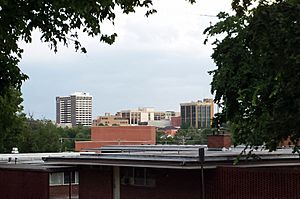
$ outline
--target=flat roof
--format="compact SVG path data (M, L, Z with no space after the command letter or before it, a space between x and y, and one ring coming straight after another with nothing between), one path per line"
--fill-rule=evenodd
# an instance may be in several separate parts
M44 159L47 164L68 165L91 165L114 166L127 166L142 167L163 168L186 169L197 169L201 168L201 158L199 154L199 149L203 148L205 152L203 165L205 169L213 168L224 165L233 165L234 161L243 149L242 147L230 149L231 150L211 150L202 145L190 145L186 146L170 145L154 145L132 146L121 146L107 146L97 149L101 153L83 153L78 157L49 157ZM299 155L297 154L293 154L291 149L278 149L277 151L271 152L264 150L255 151L257 159L250 161L245 154L241 156L239 165L244 165L245 167L254 165L269 166L284 165L286 162L286 166L300 166Z
M74 167L73 166L55 165L44 164L43 158L46 157L80 157L80 153L76 152L63 152L59 153L20 153L4 154L0 154L0 169L19 170L30 170L34 171L53 172L57 172L63 170L67 170L74 169Z
M10 163L4 163L0 164L0 170L20 170L25 171L23 170L30 171L35 171L52 173L53 172L59 172L63 171L76 170L76 168L75 166L67 165L50 165L42 163L36 163L32 164L28 163L16 163L18 164Z

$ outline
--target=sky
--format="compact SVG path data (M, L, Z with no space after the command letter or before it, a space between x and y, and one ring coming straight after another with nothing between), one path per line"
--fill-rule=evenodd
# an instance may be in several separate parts
M33 115L34 118L55 120L55 96L67 96L77 91L88 92L93 96L93 118L108 112L113 114L120 110L133 109L140 107L152 107L158 111L174 110L179 111L180 103L194 101L213 97L210 91L210 85L212 78L207 72L216 69L215 65L210 57L213 51L212 46L203 44L206 37L203 33L204 29L216 21L217 17L210 17L222 11L230 11L231 0L199 0L193 5L183 0L154 0L154 8L159 12L148 17L144 17L145 9L139 9L136 13L128 15L117 15L114 26L107 23L103 24L104 31L108 33L116 32L118 36L114 44L110 45L99 42L99 38L92 38L80 33L81 44L88 50L87 54L75 52L74 46L70 44L68 48L60 45L57 54L50 50L47 43L40 42L40 34L37 30L33 32L33 42L29 44L21 42L20 46L25 50L20 65L21 70L30 77L22 86L22 91L24 100L23 104L25 113Z

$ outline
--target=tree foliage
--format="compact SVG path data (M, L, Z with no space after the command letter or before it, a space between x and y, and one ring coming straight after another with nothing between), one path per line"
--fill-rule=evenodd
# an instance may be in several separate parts
M20 105L22 101L21 94L18 90L11 87L7 88L6 92L1 95L0 96L0 153L6 152L10 152L13 146L14 147L18 142L18 137L22 132L23 128L24 130L24 125L25 115L20 113L23 107Z
M25 119L22 131L18 136L17 142L14 143L13 147L18 147L20 152L50 152L69 151L73 151L75 146L75 140L90 140L90 128L81 126L79 126L72 128L64 128L58 127L49 120L36 120L31 117Z
M215 102L219 104L223 110L218 119L222 122L225 120L229 122L231 126L235 144L244 144L251 147L263 145L270 150L275 150L279 143L284 139L290 138L297 148L300 135L300 129L298 124L300 123L300 86L299 82L300 76L300 1L296 0L277 0L273 1L265 0L259 1L255 4L250 0L233 0L232 6L235 12L232 16L226 13L219 13L219 22L206 29L205 33L210 37L219 35L224 38L221 40L217 39L213 41L214 49L212 56L218 68L210 73L213 74L212 91L215 95Z
M177 144L190 145L208 144L207 143L207 135L212 133L211 129L207 128L208 129L197 129L190 127L189 128L183 129L179 129L174 138L175 139Z
M58 152L60 148L59 141L59 137L60 137L58 129L51 121L47 120L35 120L32 118L27 118L25 123L25 127L23 130L22 134L19 135L19 142L14 146L18 147L20 152Z
M201 145L207 144L207 135L209 134L213 134L213 129L208 128L202 129L197 129L190 127L186 128L182 128L178 130L174 137L170 135L165 134L163 131L160 131L156 132L156 143L159 144L166 144L185 145L198 145L203 144Z

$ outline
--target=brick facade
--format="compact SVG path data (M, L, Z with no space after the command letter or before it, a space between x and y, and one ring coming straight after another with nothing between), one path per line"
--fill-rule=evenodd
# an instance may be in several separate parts
M65 198L69 196L69 185L56 185L54 186L49 186L49 194L50 198ZM75 198L78 197L79 193L79 185L71 185L71 196Z
M131 145L152 144L156 144L156 131L155 127L149 126L99 126L97 127L91 127L91 141L79 141L75 142L75 150L78 151L85 148L97 148L102 146L111 145Z
M205 195L207 199L298 199L300 195L300 168L250 168L222 167L224 168L211 169L205 170L204 183L205 181ZM150 169L151 174L155 179L155 186L143 186L121 185L120 191L121 199L182 199L201 199L201 175L200 170L154 169ZM82 198L87 199L111 198L112 190L112 173L108 172L103 172L91 170L81 174L81 177L85 179L80 183L80 190ZM91 187L91 191L87 191L87 187ZM82 190L81 186L85 187Z
M207 136L208 148L223 148L223 147L227 148L231 147L231 136L227 134L224 134L220 135L209 135Z
M32 199L36 198L41 199L49 199L49 176L47 172L39 171L31 171L4 169L0 169L0 199Z
M100 167L101 168L83 169L79 170L80 185L79 189L80 191L79 198L82 199L110 199L114 196L112 196L113 192L112 172L111 168L104 168L104 169Z
M171 126L178 127L182 126L181 125L181 116L176 116L178 117L171 117Z
M300 195L300 166L286 167L257 167L249 168L228 166L208 169L204 169L204 175L205 195L207 199L298 199ZM180 199L184 198L189 199L201 199L201 171L198 169L179 169L157 168L147 168L145 173L147 177L152 180L151 186L143 185L134 185L130 183L123 183L122 178L129 167L121 167L120 176L120 199ZM0 198L11 199L21 198L24 199L31 199L35 198L44 199L59 197L60 193L65 192L64 188L53 190L54 187L49 187L49 178L47 172L26 170L20 170L0 169ZM113 198L113 167L109 166L93 166L81 166L79 169L79 176L80 180L79 189L79 199L109 199ZM72 187L75 192L78 188ZM49 189L53 193L49 194ZM68 197L65 194L64 198Z

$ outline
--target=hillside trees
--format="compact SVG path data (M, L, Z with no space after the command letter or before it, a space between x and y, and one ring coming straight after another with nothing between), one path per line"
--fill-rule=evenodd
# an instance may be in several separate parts
M16 141L12 147L18 147L20 152L24 153L25 152L49 152L70 151L74 151L75 144L74 144L76 140L90 140L90 127L77 126L72 128L64 128L58 127L49 120L36 120L31 117L28 118L25 118L21 131L22 133L18 134ZM8 150L12 150L9 147Z
M226 121L230 123L235 144L245 144L246 146L253 147L263 145L270 150L275 150L279 143L284 139L290 138L295 145L295 150L298 150L298 146L300 135L300 87L299 81L300 77L300 1L296 0L278 0L272 1L265 0L256 2L256 4L248 0L234 0L232 5L235 12L232 16L226 13L219 13L219 22L206 29L205 33L210 37L217 36L223 36L223 40L217 39L213 40L214 50L212 57L217 66L216 70L211 71L213 78L211 91L215 94L215 101L223 110L222 114L218 118L221 122Z

